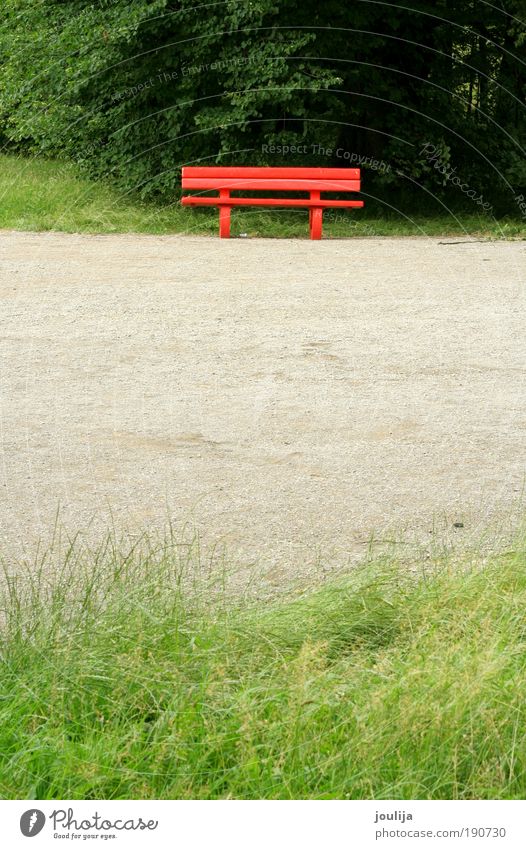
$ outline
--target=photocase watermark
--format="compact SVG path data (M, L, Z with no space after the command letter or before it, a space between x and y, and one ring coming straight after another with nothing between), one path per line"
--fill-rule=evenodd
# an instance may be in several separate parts
M444 157L443 151L440 147L429 142L427 142L420 151L420 155L424 155L430 164L431 162L434 167L444 178L444 183L450 183L456 187L476 204L480 206L483 211L488 214L493 214L493 207L489 202L484 200L483 195L476 190L470 187L469 183L465 182L456 174L457 168L451 166Z
M252 64L260 64L264 61L269 61L269 57L263 57L261 54L255 53L246 57L240 56L222 60L216 60L210 63L190 66L183 66L180 75L184 77L199 74L206 73L210 71L226 70L232 67L240 67Z
M363 155L349 151L342 147L335 148L325 147L320 144L301 145L289 144L281 145L261 144L261 152L266 154L286 156L290 154L293 155L308 155L339 159L348 163L356 166L387 173L391 170L391 165L382 160L378 160L370 156Z
M33 837L39 834L42 830L46 821L46 816L40 809L29 809L23 813L20 819L20 830L25 837Z
M178 79L180 75L178 71L172 71L168 72L164 71L142 82L135 85L113 93L111 97L114 102L132 99L145 90L151 89L160 84L166 83Z
M155 831L158 827L160 821L153 819L143 819L142 817L109 819L104 817L96 811L89 817L76 817L73 808L53 810L47 817L40 809L32 808L24 812L20 819L20 830L25 837L34 837L40 833L48 821L53 830L54 837L59 839L82 840L87 838L104 840L113 839L121 833Z
M54 810L48 817L52 822L54 831L65 830L69 833L73 833L77 831L85 832L103 833L129 831L152 831L158 828L158 820L145 820L141 817L135 818L110 820L104 818L96 811L90 818L76 819L72 807L67 810L63 809Z
M88 158L93 155L96 151L101 150L105 145L105 140L101 138L102 139L95 140L91 142L80 150L77 156L77 160L84 160Z
M526 196L523 194L519 194L514 197L514 199L520 211L523 218L526 218Z
M270 60L266 57L256 54L247 57L241 56L220 60L216 60L209 63L194 65L185 65L178 69L168 71L162 70L142 82L113 93L111 97L113 101L120 101L134 98L143 91L149 89L185 78L210 72L221 71L254 64L259 64Z

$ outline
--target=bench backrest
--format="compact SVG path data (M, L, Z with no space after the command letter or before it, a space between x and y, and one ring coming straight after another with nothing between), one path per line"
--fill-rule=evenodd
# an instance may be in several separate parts
M183 166L182 171L182 188L201 190L233 190L310 191L355 192L360 191L360 169L348 168L252 167L198 166Z

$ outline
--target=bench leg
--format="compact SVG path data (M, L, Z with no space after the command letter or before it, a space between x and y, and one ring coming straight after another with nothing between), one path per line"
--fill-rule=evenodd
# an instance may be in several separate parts
M219 232L220 238L230 238L230 230L231 206L219 206Z
M220 189L219 194L219 232L220 238L230 238L230 228L231 208L229 205L221 206L221 200L225 200L230 198L230 189Z
M322 231L323 209L318 207L310 210L310 236L311 240L320 240L322 236Z

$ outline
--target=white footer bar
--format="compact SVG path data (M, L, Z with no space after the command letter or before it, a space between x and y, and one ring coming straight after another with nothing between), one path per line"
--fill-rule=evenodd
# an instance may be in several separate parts
M83 845L126 847L178 847L185 849L299 849L384 847L390 849L417 847L492 847L496 849L526 849L526 801L235 801L0 801L1 825L1 845L7 847L29 846L36 847Z

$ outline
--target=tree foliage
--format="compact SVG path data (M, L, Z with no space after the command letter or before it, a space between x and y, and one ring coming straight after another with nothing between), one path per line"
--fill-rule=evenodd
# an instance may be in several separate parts
M178 184L181 164L197 162L338 165L360 164L371 172L366 180L372 194L387 197L410 190L415 203L433 195L453 201L479 196L503 209L514 209L516 196L526 186L525 141L526 50L525 0L504 0L490 4L481 0L405 0L389 3L376 0L325 1L229 0L202 3L189 0L4 0L4 16L0 28L0 129L5 145L79 161L95 176L110 175L129 190L171 197Z

